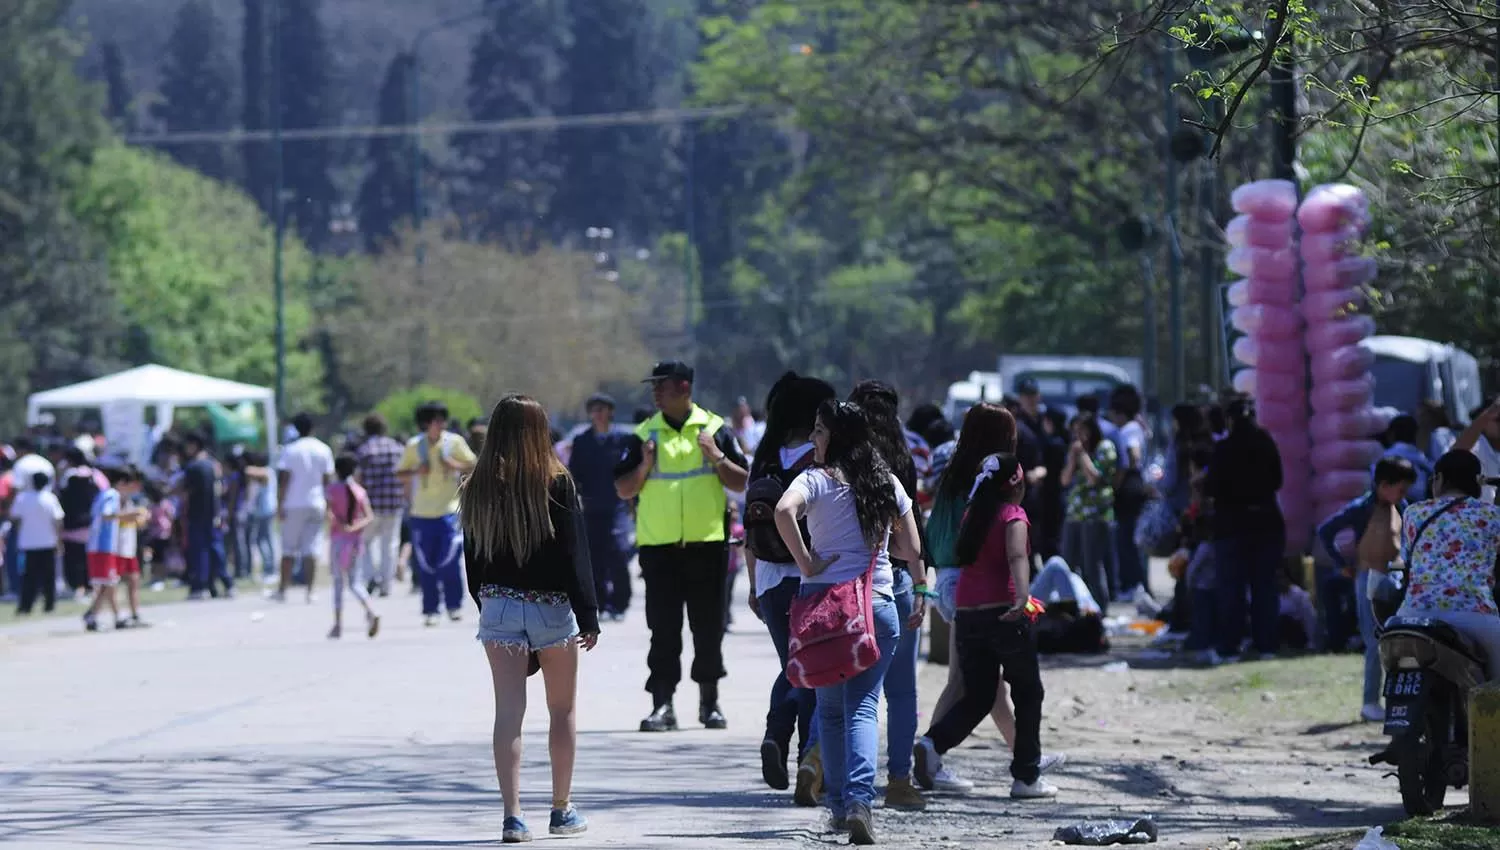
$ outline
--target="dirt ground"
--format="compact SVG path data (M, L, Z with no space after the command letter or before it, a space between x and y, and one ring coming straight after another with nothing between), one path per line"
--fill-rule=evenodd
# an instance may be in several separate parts
M1358 723L1360 659L1354 655L1318 656L1234 665L1207 670L1124 667L1131 653L1118 651L1106 657L1053 659L1043 668L1047 694L1043 732L1044 749L1068 754L1068 764L1051 777L1063 792L1055 801L1017 803L1008 799L1008 761L994 727L982 727L977 737L948 756L947 763L980 786L969 796L933 795L927 813L880 812L883 843L942 848L1048 847L1055 829L1086 819L1155 817L1161 835L1157 846L1225 850L1267 840L1388 824L1403 817L1395 780L1365 760L1381 747L1378 725ZM947 669L924 664L920 689L927 712L941 690ZM1449 805L1466 804L1466 794L1453 792Z

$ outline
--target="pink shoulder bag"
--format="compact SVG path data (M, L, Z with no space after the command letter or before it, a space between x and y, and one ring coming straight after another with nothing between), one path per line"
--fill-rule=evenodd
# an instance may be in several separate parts
M873 624L873 571L880 549L876 547L866 570L861 576L829 586L813 594L795 597L791 606L786 676L792 687L813 688L837 685L873 667L881 658Z

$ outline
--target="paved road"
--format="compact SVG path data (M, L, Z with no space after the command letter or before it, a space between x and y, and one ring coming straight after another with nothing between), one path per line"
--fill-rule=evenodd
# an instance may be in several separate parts
M0 629L0 843L8 847L483 847L497 841L502 814L490 751L492 696L471 610L463 624L422 628L414 596L382 600L385 626L379 638L327 641L328 603L277 605L254 599L167 605L150 609L156 628L135 632L88 634L72 619L37 622ZM764 716L763 696L777 664L769 642L747 611L739 612L746 629L726 639L731 675L722 694L731 729L650 736L635 731L650 702L643 690L646 631L640 615L608 628L598 649L586 657L581 675L576 800L593 822L589 833L563 846L652 848L755 847L823 842L819 812L797 809L759 783L757 747ZM545 712L539 675L531 681L523 798L533 828L545 828L550 796L545 755ZM695 693L684 691L678 708L695 720Z

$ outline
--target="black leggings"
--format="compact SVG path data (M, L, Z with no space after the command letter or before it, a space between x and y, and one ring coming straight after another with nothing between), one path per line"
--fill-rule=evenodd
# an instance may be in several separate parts
M927 734L939 754L945 753L963 742L993 709L1002 673L1009 687L1015 710L1016 733L1011 772L1014 779L1030 784L1039 779L1041 754L1040 729L1044 691L1040 673L1035 632L1029 620L1006 621L1001 619L1007 608L958 610L954 627L959 654L964 692L960 700L930 727Z
M30 550L24 553L24 575L22 579L18 610L22 613L30 613L39 594L44 598L44 610L49 612L53 610L55 605L56 585L57 553L55 548Z

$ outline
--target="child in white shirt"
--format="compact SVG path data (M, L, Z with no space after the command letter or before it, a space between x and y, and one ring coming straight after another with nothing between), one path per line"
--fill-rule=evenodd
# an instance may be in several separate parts
M59 500L50 488L50 478L47 473L39 471L31 475L31 488L18 492L10 511L10 519L18 525L17 544L24 556L24 573L19 601L18 614L29 615L39 593L44 597L44 611L51 612L55 605L57 558L60 531L64 513Z

